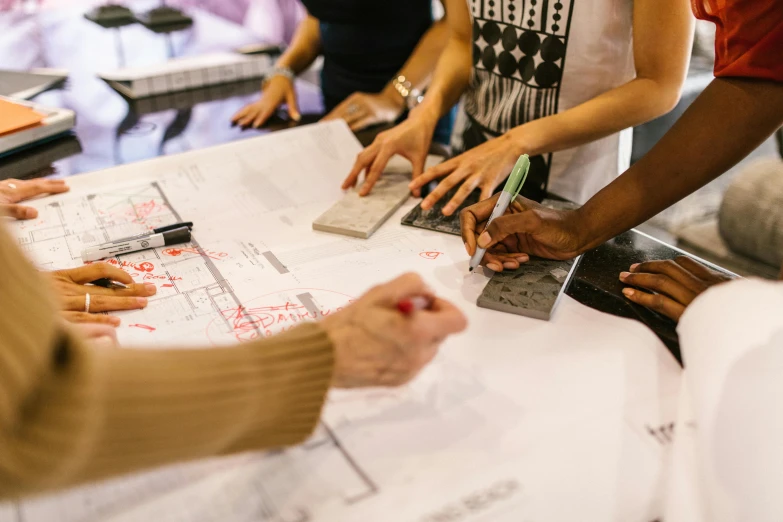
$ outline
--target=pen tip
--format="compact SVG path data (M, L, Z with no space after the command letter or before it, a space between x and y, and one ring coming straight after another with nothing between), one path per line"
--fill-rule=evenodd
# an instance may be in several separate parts
M469 267L469 272L472 272L474 270L473 267Z

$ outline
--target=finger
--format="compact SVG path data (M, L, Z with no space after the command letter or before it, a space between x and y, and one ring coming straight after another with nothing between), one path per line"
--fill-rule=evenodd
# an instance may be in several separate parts
M126 288L105 288L100 286L90 285L82 285L77 288L80 294L89 293L92 295L99 295L123 297L147 297L155 295L157 291L157 287L154 283L134 284L126 285Z
M422 209L427 210L431 209L434 204L442 198L454 187L469 175L469 171L464 168L459 168L453 172L439 183L437 187L422 201L421 206Z
M651 274L659 274L667 277L677 282L694 293L698 294L706 289L705 283L679 264L671 260L656 260L633 265L630 270L634 274L642 273Z
M288 108L288 113L291 118L298 123L301 119L301 115L299 111L296 93L295 88L294 90L293 85L286 93L285 97Z
M236 124L243 120L248 113L249 111L249 106L245 106L234 114L231 119L232 123Z
M488 251L484 256L480 264L494 271L499 272L506 270L514 270L519 269L520 265L529 261L529 257L527 254L515 253L501 253L493 251Z
M363 129L375 123L375 118L370 115L351 121L345 120L349 125L350 129L355 132Z
M377 147L373 144L357 155L353 168L344 181L341 188L345 190L355 186L362 171L370 165L371 165L377 154Z
M250 107L246 112L243 117L239 118L236 122L238 126L243 127L250 126L258 114L259 110L255 107Z
M435 166L431 167L422 173L421 176L415 177L409 185L410 190L419 189L434 180L445 176L455 170L459 165L455 158Z
M406 299L419 296L428 297L432 296L432 291L418 274L410 272L400 276L393 280L385 284L377 286L368 292L366 296L371 302L384 306L396 308L399 302Z
M125 271L106 262L97 262L67 270L63 270L59 272L78 284L84 284L103 278L118 282L125 284L129 284L133 283L133 278Z
M685 308L682 304L676 302L668 297L661 294L653 294L629 288L625 288L623 292L626 297L633 302L663 315L677 322L684 312Z
M706 282L710 282L717 278L721 278L721 274L715 271L687 256L678 256L675 260L675 262L696 277Z
M268 105L260 108L255 118L252 123L252 128L259 128L269 119L276 109L276 106Z
M475 189L481 181L481 177L478 175L473 175L466 180L457 191L450 201L445 205L442 212L445 216L451 216L464 201Z
M620 280L629 285L648 290L664 294L682 304L687 305L691 303L697 294L673 279L666 275L662 274L634 273L624 272L620 274Z
M147 306L148 301L146 297L125 297L98 295L94 295L90 294L90 305L89 310L93 313L141 309ZM65 310L78 311L85 311L86 296L67 296L62 299Z
M481 188L480 201L492 197L495 188L496 187L489 183L485 183Z
M530 209L517 214L507 214L493 220L484 232L483 231L477 240L478 247L489 248L512 234L534 234L540 231L542 226L542 221L539 215ZM493 198L484 201L493 201Z
M121 321L119 317L103 314L88 313L81 311L63 311L61 313L64 319L72 323L82 324L86 323L103 324L115 327L120 325Z
M22 181L10 179L3 182L9 186L13 185L17 187L6 192L8 201L14 203L34 197L39 195L51 193L51 192L58 193L67 191L68 187L63 180L51 180L41 179L26 181Z
M34 208L27 206L12 204L0 205L0 212L1 212L10 217L20 220L27 220L36 218L38 215L38 211Z
M384 148L382 147L369 168L364 182L359 191L359 196L364 196L368 195L382 174L388 162L393 155L394 154L390 148Z
M477 237L481 230L479 230L479 224L486 222L492 211L499 195L497 196L468 207L464 209L460 212L460 225L462 238L469 255L474 255L477 244Z
M425 168L427 155L423 150L421 154L411 155L405 155L411 161L412 165L412 180L411 185L413 181L422 176ZM419 197L421 194L420 188L411 188L411 192L413 193L415 197Z

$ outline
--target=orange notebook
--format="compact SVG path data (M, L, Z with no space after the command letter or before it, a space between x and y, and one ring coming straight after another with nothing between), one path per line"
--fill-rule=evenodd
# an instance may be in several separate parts
M45 116L26 106L0 99L0 136L2 136L30 128L41 125Z

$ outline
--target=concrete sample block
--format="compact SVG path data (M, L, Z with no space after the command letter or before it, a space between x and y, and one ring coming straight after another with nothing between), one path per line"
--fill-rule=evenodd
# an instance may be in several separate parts
M549 320L578 263L578 260L559 261L536 258L531 258L529 262L522 265L515 271L506 271L495 274L487 284L477 301L479 307L545 320Z
M410 175L399 173L382 175L370 195L361 198L354 189L314 221L312 227L316 230L367 239L409 198L409 192Z

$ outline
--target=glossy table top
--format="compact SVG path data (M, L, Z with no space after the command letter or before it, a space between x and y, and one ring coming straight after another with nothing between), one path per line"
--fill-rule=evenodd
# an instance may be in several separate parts
M33 100L51 106L71 108L78 115L74 136L59 139L0 160L0 179L11 177L67 176L260 135L270 130L243 130L230 126L230 118L235 112L258 96L258 80L134 101L127 100L97 77L97 73L122 67L162 63L171 58L235 49L243 45L263 43L245 28L207 12L194 9L187 13L193 20L192 26L169 33L155 33L138 24L108 30L84 18L84 13L99 2L75 2L66 8L32 14L18 13L0 13L0 69L26 69L37 67L68 69L69 79L65 89L45 92ZM628 301L621 293L620 272L640 261L675 257L679 252L645 235L631 231L584 255L567 292L582 303L602 311L644 322L660 337L676 358L680 359L675 323ZM314 84L300 81L297 86L304 123L316 122L322 109L319 90ZM159 2L139 0L125 3L139 12L157 6ZM360 142L369 143L378 129L360 133ZM279 120L271 129L289 126Z

